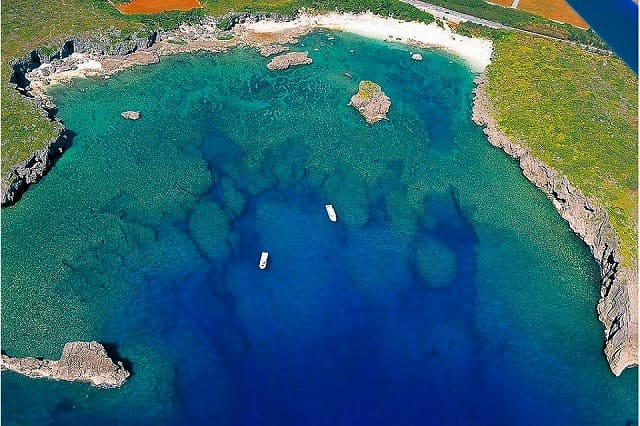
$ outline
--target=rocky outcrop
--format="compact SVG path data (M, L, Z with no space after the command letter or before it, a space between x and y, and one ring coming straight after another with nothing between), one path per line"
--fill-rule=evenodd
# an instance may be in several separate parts
M133 120L138 120L140 117L140 112L136 111L125 111L121 113L121 116L126 119Z
M259 53L263 56L267 57L284 52L289 50L289 48L285 46L278 44L270 44L259 48Z
M292 66L303 65L312 63L312 59L308 56L308 52L293 52L281 55L275 57L267 64L267 68L271 70L280 70L287 69Z
M46 378L74 382L86 382L96 387L111 388L120 387L130 375L121 362L114 363L112 359L108 356L103 345L97 342L72 342L65 344L60 360L49 360L30 357L22 358L12 358L2 353L0 368L2 371L6 370L15 372L31 378Z
M44 144L43 148L32 153L30 157L21 163L14 166L8 177L0 182L0 195L2 207L11 205L17 201L22 193L27 189L29 185L37 182L45 175L48 170L53 159L60 155L68 144L69 136L65 131L63 125L58 125L58 129L59 135L51 139Z
M380 86L373 82L364 80L359 83L359 90L350 100L349 105L352 106L358 110L368 124L372 124L376 122L387 118L386 116L391 104L390 100L382 90Z
M496 121L491 114L492 109L485 88L487 82L485 74L476 79L477 86L474 93L473 121L484 128L484 132L491 144L502 149L509 155L519 161L523 174L549 197L556 209L567 222L573 231L587 244L600 267L601 277L601 296L597 306L598 317L604 326L605 338L604 351L612 371L617 377L625 368L638 365L638 287L637 270L623 265L618 246L618 238L605 209L595 201L591 200L570 184L567 178L532 156L526 147L513 142L499 130Z

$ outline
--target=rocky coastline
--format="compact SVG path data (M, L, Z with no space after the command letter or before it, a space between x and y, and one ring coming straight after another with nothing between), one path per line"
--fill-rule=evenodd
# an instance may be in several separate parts
M612 372L618 377L625 368L638 365L638 288L637 269L623 265L619 249L618 238L605 209L595 201L588 198L579 190L570 184L567 178L532 156L527 147L511 141L499 128L492 114L492 107L485 90L487 78L483 72L475 81L473 108L473 121L481 127L492 145L501 149L514 159L518 160L524 176L547 195L563 219L567 221L571 229L587 244L600 267L601 280L600 297L597 306L598 316L604 327L605 340L604 351Z
M128 40L119 40L119 32L73 37L63 42L51 53L44 53L42 49L34 49L26 57L10 61L13 71L10 83L30 102L54 123L57 136L43 143L43 147L19 164L12 165L9 175L3 177L0 183L0 197L2 207L10 206L19 200L22 194L31 184L36 182L47 172L56 156L60 155L70 139L63 123L56 118L57 109L51 97L46 94L47 86L59 83L69 83L73 78L84 77L106 78L131 67L158 63L160 56L201 51L222 52L235 47L244 46L255 48L265 57L288 50L288 44L296 44L298 38L310 32L312 27L294 28L271 35L259 34L247 30L232 28L223 30L218 28L214 18L208 16L198 25L181 24L177 29L153 31L148 34L133 34ZM265 15L233 14L232 21L234 25L266 19ZM284 17L276 19L291 19Z
M22 163L13 167L10 182L2 181L1 196L3 206L11 205L30 184L36 182L49 168L53 157L60 154L62 146L69 140L63 125L55 117L56 108L46 91L48 85L67 82L76 77L91 76L106 78L129 67L156 63L164 55L201 51L222 52L235 47L244 46L255 48L266 57L289 49L288 45L296 44L298 38L312 31L317 25L292 26L274 33L258 33L239 26L228 31L217 28L215 19L207 17L198 25L182 24L178 29L169 31L162 30L139 36L135 35L128 40L114 44L109 36L71 38L65 42L53 54L45 55L39 50L32 51L28 57L12 63L14 73L11 81L22 94L56 122L59 129L59 136L45 143L44 147ZM524 175L546 194L574 232L580 236L590 248L600 266L601 276L601 297L598 303L597 310L605 332L604 350L613 373L618 375L626 368L637 364L638 328L637 271L622 264L617 237L604 208L586 197L569 183L566 176L562 176L532 156L525 147L512 142L500 131L491 115L491 107L484 89L486 78L483 73L476 81L473 116L474 121L483 127L491 143L519 161ZM242 14L234 17L234 24L257 22L265 17Z
M19 358L11 357L3 353L1 357L0 371L11 371L32 378L45 378L56 380L74 382L86 382L96 387L109 388L116 388L122 386L131 373L126 370L121 361L114 362L108 355L103 345L97 342L72 342L65 344L59 360L50 360L31 357Z
M425 46L442 48L454 51L468 59L473 67L483 69L489 61L491 43L486 40L468 38L453 34L432 24L427 26L414 22L405 22L377 16L370 13L357 15L343 14L280 16L244 12L229 14L219 18L207 16L196 24L182 23L177 29L152 31L144 30L124 38L121 31L111 29L102 34L81 35L70 38L54 49L35 49L24 58L10 61L13 71L11 81L22 94L51 119L55 121L56 108L46 91L47 85L67 82L76 77L100 77L105 78L132 66L152 64L159 61L159 56L200 51L223 52L234 47L245 46L257 49L264 57L289 50L289 45L297 44L298 38L317 28L325 28L356 33L382 39L392 39ZM41 161L43 154L35 153L20 165L13 165L9 176L2 176L1 195L3 207L13 204L35 179L22 179L15 170L22 167L21 175L42 175L48 166L34 168L32 172L25 172L34 164L51 164ZM61 135L65 130L63 125L58 121Z

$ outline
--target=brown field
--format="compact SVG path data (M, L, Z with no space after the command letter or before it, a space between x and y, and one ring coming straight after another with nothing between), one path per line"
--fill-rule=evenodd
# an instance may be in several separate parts
M499 6L509 7L512 5L513 1L514 0L490 0L487 2L501 5Z
M520 0L517 8L542 17L570 24L585 29L589 27L587 23L579 16L567 2L566 0Z
M133 0L126 3L120 3L115 5L117 10L124 14L153 14L168 11L177 11L175 10L185 11L202 7L198 0Z

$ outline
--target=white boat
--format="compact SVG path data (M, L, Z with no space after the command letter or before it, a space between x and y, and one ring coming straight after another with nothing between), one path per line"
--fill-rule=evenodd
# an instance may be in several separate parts
M337 221L337 216L335 211L333 205L329 204L325 205L325 207L327 212L328 218L329 216L330 221L335 222Z
M259 268L262 270L266 269L267 265L268 258L269 254L268 252L262 252L261 255L259 264Z

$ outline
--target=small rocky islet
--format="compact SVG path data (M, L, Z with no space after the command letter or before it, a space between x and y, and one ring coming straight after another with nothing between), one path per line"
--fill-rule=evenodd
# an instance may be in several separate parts
M311 64L313 61L308 55L307 51L303 52L292 52L274 57L267 65L268 70L282 70L287 69L292 66L303 65Z
M387 119L386 115L389 110L391 103L389 97L384 93L379 85L371 81L365 80L359 83L358 92L353 96L348 104L358 110L368 124L373 124L381 120Z

